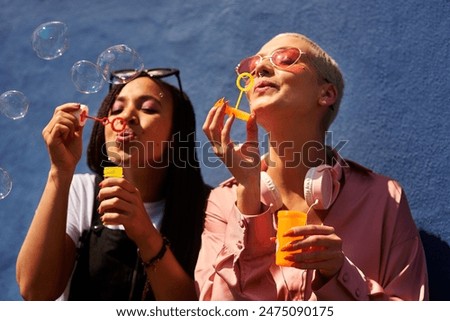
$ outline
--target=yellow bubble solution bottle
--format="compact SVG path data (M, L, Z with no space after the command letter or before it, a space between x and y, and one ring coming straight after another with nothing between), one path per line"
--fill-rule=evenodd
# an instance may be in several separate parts
M122 178L123 176L123 168L118 166L112 166L110 167L104 167L104 169L103 174L104 178L113 177L118 178Z
M123 168L119 166L112 166L108 167L104 167L103 174L104 178L122 178L123 176ZM111 229L123 228L123 226L121 225L117 225L105 224L105 227L107 227Z

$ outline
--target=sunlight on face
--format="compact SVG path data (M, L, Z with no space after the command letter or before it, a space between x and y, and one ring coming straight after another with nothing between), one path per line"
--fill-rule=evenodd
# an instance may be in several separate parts
M119 133L112 130L110 126L105 126L105 139L108 145L107 147L108 155L113 162L123 166L138 167L143 168L152 165L162 164L167 158L166 154L167 148L171 138L173 107L173 101L168 91L160 83L147 77L139 77L126 85L118 95L109 112L109 118L120 117L125 119L127 123L125 130Z

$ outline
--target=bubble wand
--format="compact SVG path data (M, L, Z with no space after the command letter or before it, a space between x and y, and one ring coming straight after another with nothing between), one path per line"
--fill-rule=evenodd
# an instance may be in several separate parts
M228 101L223 98L219 99L214 105L215 108L219 107L225 104L225 113L230 116L235 114L235 117L244 121L248 121L250 114L246 112L239 110L238 108L242 98L243 93L249 91L253 87L254 83L254 78L248 71L243 73L239 74L236 80L236 85L240 92L235 107L228 105ZM247 85L242 88L240 81L245 77L248 81Z
M86 122L87 119L92 119L92 120L100 122L103 126L109 125L110 124L113 131L120 133L124 131L127 123L125 119L121 117L116 117L111 120L107 117L99 118L92 116L88 115L89 110L87 106L82 104L81 104L79 109L75 114L79 122L80 126L84 126Z

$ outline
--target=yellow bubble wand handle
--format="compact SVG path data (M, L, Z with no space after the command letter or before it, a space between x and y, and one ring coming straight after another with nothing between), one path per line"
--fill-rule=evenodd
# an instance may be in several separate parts
M234 107L228 105L228 101L223 98L219 99L214 105L213 108L219 107L225 104L225 113L230 116L234 115L235 117L244 121L249 121L250 114L244 111L238 109L243 93L249 91L253 87L254 83L254 77L249 73L245 72L238 75L236 81L236 85L240 91L238 99ZM242 87L240 81L245 77L246 79L246 86Z

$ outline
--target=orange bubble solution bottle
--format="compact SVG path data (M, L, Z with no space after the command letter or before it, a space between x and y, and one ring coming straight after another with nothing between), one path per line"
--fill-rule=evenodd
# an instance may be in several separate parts
M278 221L277 236L276 259L276 264L280 266L293 266L294 262L286 260L285 257L292 254L302 252L302 250L284 251L280 250L292 241L297 240L303 239L303 237L301 236L294 237L290 236L283 236L287 231L293 227L298 226L302 226L306 225L307 221L307 213L299 211L289 210L281 210L277 212Z

